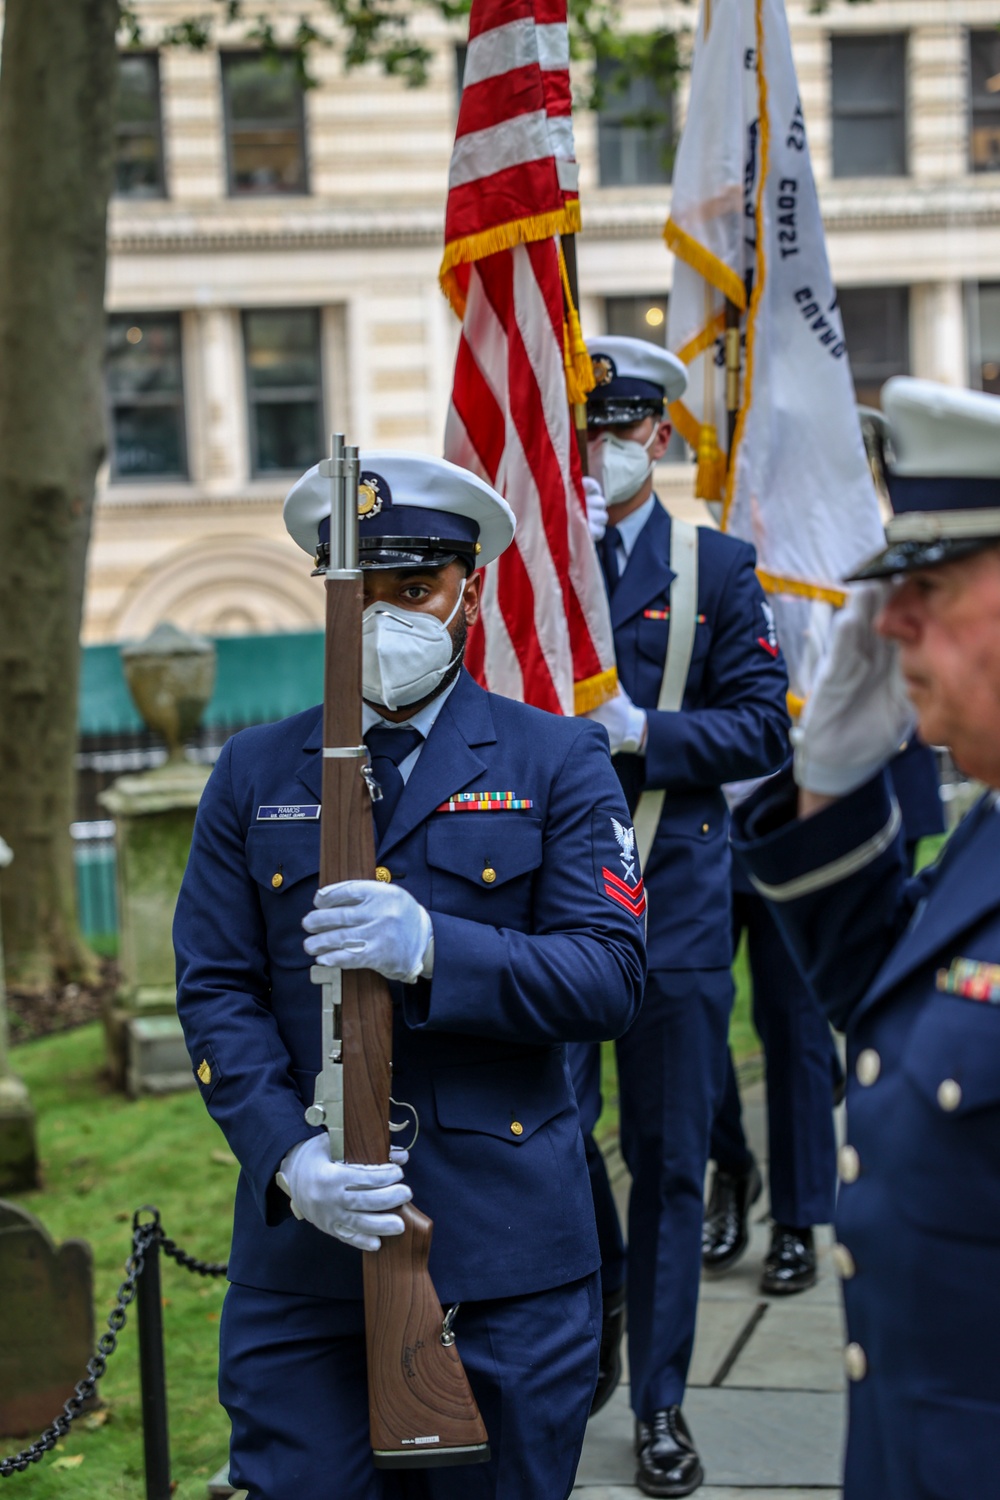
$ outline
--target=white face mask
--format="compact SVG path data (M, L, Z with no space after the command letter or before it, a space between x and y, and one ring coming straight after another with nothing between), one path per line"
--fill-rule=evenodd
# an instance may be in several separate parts
M418 702L432 694L453 664L453 642L448 629L463 602L465 583L463 579L455 606L445 622L428 613L409 611L384 602L372 603L364 612L362 618L362 690L364 699L394 711Z
M653 470L653 461L648 458L648 453L657 435L658 425L654 424L653 431L645 443L619 437L607 432L588 442L588 452L590 472L600 485L609 506L624 503L637 493Z

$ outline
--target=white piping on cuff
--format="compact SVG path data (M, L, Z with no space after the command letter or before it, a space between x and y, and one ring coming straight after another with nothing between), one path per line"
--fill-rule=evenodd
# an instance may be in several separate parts
M893 842L901 825L901 815L898 803L894 798L889 820L879 832L857 848L821 867L780 885L770 885L751 875L752 884L758 893L771 901L786 902L815 892L847 878L878 858Z

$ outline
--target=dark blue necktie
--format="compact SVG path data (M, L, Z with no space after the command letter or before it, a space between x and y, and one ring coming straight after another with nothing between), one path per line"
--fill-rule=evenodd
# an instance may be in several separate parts
M376 829L379 841L383 838L399 800L404 784L398 765L422 743L424 736L413 727L389 728L376 724L363 736L370 755L373 774L382 791L382 797L372 804Z
M609 524L599 544L599 556L609 596L614 592L620 577L618 551L621 541L621 534L617 527Z

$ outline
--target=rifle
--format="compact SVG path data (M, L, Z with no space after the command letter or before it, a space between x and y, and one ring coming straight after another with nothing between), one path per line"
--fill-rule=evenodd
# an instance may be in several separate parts
M410 1202L397 1210L406 1225L404 1235L384 1238L377 1252L363 1252L364 1292L371 1443L376 1468L412 1468L487 1462L490 1455L486 1430L455 1345L452 1323L457 1306L445 1316L427 1269L433 1222ZM371 801L380 798L361 736L361 664L362 576L358 563L358 451L337 434L319 472L331 480L330 541L318 551L316 572L326 576L326 598L320 884L375 876L375 853ZM392 1004L387 980L372 970L335 970L317 965L310 970L313 982L322 986L323 1062L306 1120L327 1127L332 1159L378 1165L389 1161Z

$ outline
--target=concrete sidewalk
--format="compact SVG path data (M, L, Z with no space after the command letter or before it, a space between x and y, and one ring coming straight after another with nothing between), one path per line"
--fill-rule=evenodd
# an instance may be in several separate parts
M684 1411L705 1467L706 1483L696 1494L703 1500L834 1500L839 1490L845 1411L842 1320L839 1283L828 1256L833 1234L827 1227L818 1233L819 1279L814 1289L785 1299L763 1297L758 1286L761 1264L769 1243L766 1194L753 1211L753 1235L747 1254L728 1276L702 1282L697 1333ZM635 1500L633 1434L626 1376L612 1400L590 1425L574 1493L581 1500ZM743 1089L744 1125L759 1161L766 1160L763 1083ZM623 1218L628 1188L627 1172L617 1152L610 1152L609 1164Z

